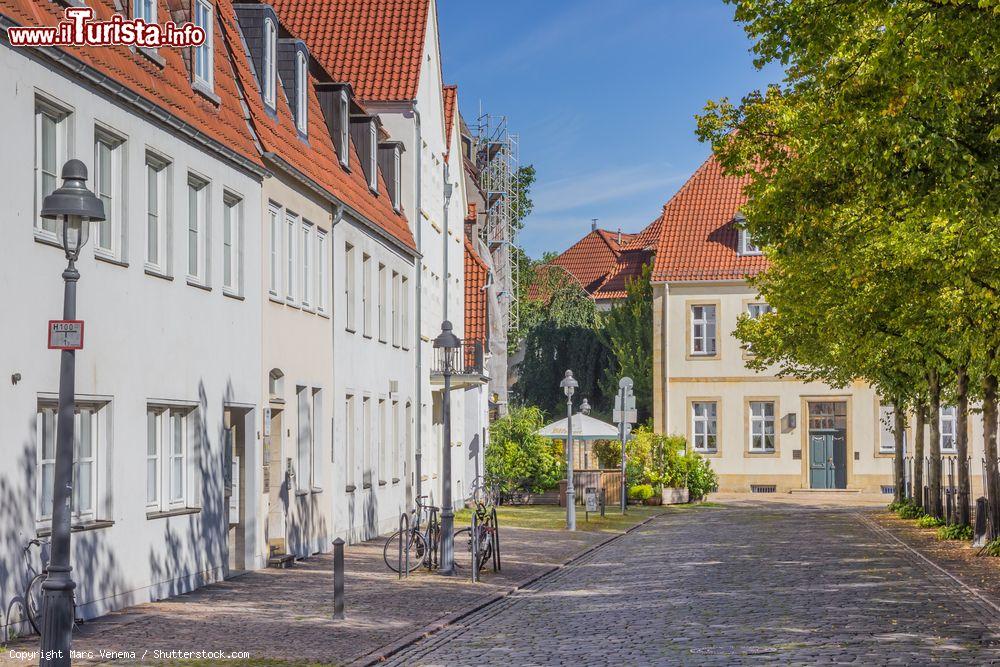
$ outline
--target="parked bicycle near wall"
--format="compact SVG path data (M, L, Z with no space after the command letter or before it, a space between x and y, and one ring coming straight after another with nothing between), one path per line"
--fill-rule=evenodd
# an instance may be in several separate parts
M481 502L477 500L474 511L475 519L472 526L457 530L454 537L456 566L471 570L475 566L477 572L481 572L492 559L494 571L500 571L500 546L498 524L496 510L494 505Z
M23 548L22 553L28 578L28 583L24 595L24 606L27 618L35 633L40 635L40 627L42 623L42 585L48 574L49 548L49 541L38 538L29 541ZM38 551L38 557L41 564L41 571L36 570L33 564L32 552L35 547ZM75 612L75 595L73 600L74 616L74 630L77 623Z
M383 549L383 557L387 567L394 572L400 572L399 556L402 552L404 563L401 569L407 569L405 563L408 557L409 568L407 572L413 572L423 565L431 569L437 566L438 550L440 542L440 532L439 507L424 504L428 496L421 496L416 499L417 507L410 514L409 530L397 531L388 538Z

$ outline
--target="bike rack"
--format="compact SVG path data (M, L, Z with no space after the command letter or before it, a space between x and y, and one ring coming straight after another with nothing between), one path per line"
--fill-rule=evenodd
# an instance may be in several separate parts
M472 559L471 565L472 575L472 582L476 584L479 580L479 570L478 561L479 557L478 532L478 512L473 510L472 515L471 531Z
M399 531L400 537L398 551L398 579L402 579L404 576L408 578L409 572L409 554L408 543L405 552L405 569L403 568L404 562L404 539L409 540L410 519L408 513L405 512L401 514L399 522Z
M494 529L494 571L497 572L501 571L500 552L500 548L499 527L496 508L492 507L492 521Z

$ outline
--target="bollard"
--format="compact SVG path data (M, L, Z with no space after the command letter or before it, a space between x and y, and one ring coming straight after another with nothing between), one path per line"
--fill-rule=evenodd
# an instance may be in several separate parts
M399 524L399 540L397 570L398 570L398 579L402 579L405 575L408 578L410 568L409 563L410 522L409 519L409 514L405 512L401 514ZM404 566L404 539L405 541L405 569Z
M976 509L973 547L983 547L987 543L988 537L988 503L986 497L979 497L976 502Z
M344 540L339 537L333 541L334 549L334 609L333 620L344 620L344 601L343 597L344 591Z

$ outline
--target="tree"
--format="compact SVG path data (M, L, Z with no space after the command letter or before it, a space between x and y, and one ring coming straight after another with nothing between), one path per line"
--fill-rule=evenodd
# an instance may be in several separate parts
M652 416L653 366L652 308L651 265L646 263L639 276L629 279L626 288L626 297L614 305L604 317L601 338L610 351L613 362L606 368L602 381L602 388L605 395L614 396L618 391L620 377L627 376L633 379L639 422L643 422Z
M527 490L533 492L541 492L557 485L562 476L563 460L560 447L536 433L544 424L544 416L538 408L515 406L503 417L494 421L490 426L490 446L486 451L484 463L487 477L490 483L498 485L500 491L505 494L517 490Z

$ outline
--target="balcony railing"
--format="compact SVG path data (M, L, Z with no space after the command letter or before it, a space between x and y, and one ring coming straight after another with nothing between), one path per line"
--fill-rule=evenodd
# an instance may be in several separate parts
M484 375L484 345L482 340L466 340L461 343L460 347L448 350L440 348L434 349L434 355L431 370L433 374L444 374L449 367L453 375Z

